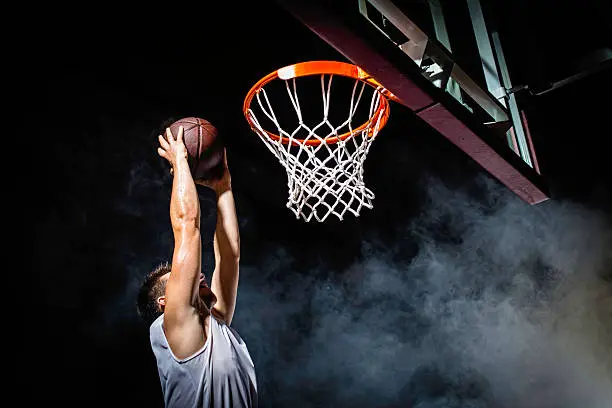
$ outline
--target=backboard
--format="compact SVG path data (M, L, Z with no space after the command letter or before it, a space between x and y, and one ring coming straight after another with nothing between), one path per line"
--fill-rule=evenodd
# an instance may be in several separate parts
M529 204L536 204L549 199L548 189L540 170L525 111L520 108L507 67L499 34L479 0L351 0L321 1L277 0L280 5L302 23L353 63L366 71L397 97L400 103L410 109L421 119L457 146L496 178Z

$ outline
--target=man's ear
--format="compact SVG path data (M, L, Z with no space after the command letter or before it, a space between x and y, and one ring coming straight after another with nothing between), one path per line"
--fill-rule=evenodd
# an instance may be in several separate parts
M163 296L158 297L156 301L157 301L157 303L160 307L163 311L163 309L165 306L165 302L166 298L165 295L161 295Z

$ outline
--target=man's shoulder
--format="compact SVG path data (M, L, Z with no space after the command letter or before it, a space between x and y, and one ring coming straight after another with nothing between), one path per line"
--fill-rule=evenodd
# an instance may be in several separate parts
M163 318L164 316L162 312L153 322L152 322L149 328L150 333L151 332L155 330L161 329L163 326Z
M149 331L150 339L153 344L154 341L165 347L168 343L166 335L166 330L164 326L164 317L163 313L158 317L156 318L150 326Z
M151 345L154 350L159 347L163 348L167 348L167 340L166 340L163 328L163 314L156 318L151 324L149 328L149 337Z

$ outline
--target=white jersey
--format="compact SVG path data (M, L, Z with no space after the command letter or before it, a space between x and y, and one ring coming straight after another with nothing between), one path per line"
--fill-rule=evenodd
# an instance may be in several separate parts
M150 341L156 360L166 408L247 408L257 407L257 387L254 366L245 343L236 331L211 315L208 338L204 346L190 357L179 359L170 350L163 328L163 313L150 326Z

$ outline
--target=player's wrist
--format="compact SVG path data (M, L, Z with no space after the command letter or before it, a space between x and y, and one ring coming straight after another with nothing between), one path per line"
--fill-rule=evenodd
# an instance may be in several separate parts
M177 157L173 164L173 168L177 171L179 170L186 169L189 171L189 164L187 160L187 158L181 157Z
M225 178L221 180L214 184L213 189L215 192L217 196L219 196L224 193L228 191L231 191L232 187L231 186L231 181L228 177L226 180Z

